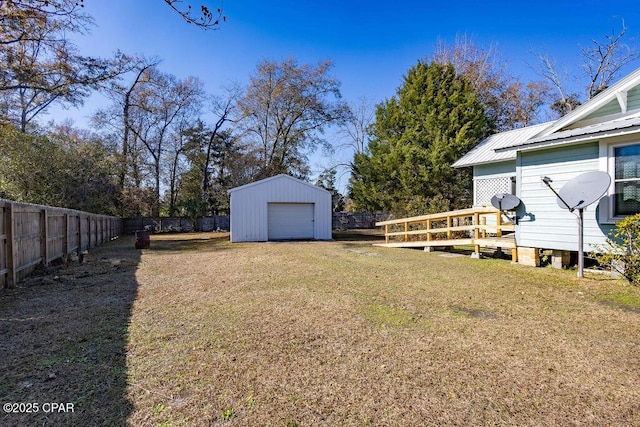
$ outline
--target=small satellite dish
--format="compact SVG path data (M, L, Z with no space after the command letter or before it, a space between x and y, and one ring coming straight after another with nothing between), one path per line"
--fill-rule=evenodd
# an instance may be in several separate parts
M499 210L504 211L512 210L516 208L522 201L516 196L508 193L497 193L491 198L491 202L492 206Z
M581 174L567 182L557 194L557 203L561 208L568 209L572 211L576 209L583 209L600 199L607 191L610 185L611 181L610 175L606 172L600 171L592 171Z

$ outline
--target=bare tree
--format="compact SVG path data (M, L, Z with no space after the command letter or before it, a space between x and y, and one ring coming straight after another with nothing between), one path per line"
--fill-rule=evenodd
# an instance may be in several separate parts
M180 82L172 75L162 73L155 68L150 68L143 73L142 80L144 84L138 86L131 96L136 98L132 105L136 107L130 110L129 129L136 139L143 146L147 156L147 164L151 171L152 183L156 198L156 203L152 213L155 217L159 214L162 167L165 153L167 149L166 145L174 124L180 122L180 118L189 111L199 108L201 95L203 91L201 82L192 76Z
M259 63L244 97L240 99L238 103L246 136L255 147L255 151L262 163L261 178L283 173L305 176L308 172L307 153L322 145L328 145L322 137L322 133L329 125L342 123L348 118L348 107L340 98L339 82L330 76L329 72L332 65L330 61L321 62L316 66L307 64L299 65L292 57L280 63L266 60Z
M613 80L617 77L621 69L628 64L636 60L640 55L638 49L622 42L622 38L626 35L627 28L622 20L622 29L617 35L613 29L610 34L605 36L605 41L600 41L593 39L590 47L580 47L584 60L583 66L587 73L588 81L586 89L587 97L591 98L610 85Z
M364 153L367 148L369 137L369 129L375 118L375 110L371 105L366 98L362 97L357 104L355 103L349 105L348 117L344 124L339 131L339 135L348 141L346 145L352 149L353 153L357 154Z
M571 111L581 104L579 95L574 92L570 94L567 82L569 79L568 72L559 70L554 60L546 53L537 53L535 55L539 63L539 67L533 70L546 81L557 94L555 97L551 97L551 103L550 108L560 117Z
M186 168L186 162L184 158L184 154L188 147L188 139L185 134L185 132L191 124L192 117L184 115L177 124L168 139L167 159L168 167L168 174L167 181L169 189L168 199L168 216L175 216L177 212L177 203L179 191L180 178Z
M208 136L205 149L205 160L203 166L203 176L201 190L202 202L206 203L209 194L210 180L210 174L208 173L212 159L212 152L215 143L220 131L227 122L235 121L233 115L235 113L237 102L240 96L238 88L233 88L228 91L228 96L225 98L214 97L212 100L212 112L218 117Z
M498 130L505 130L529 125L536 120L539 107L543 104L549 90L548 86L540 82L531 82L524 84L508 73L506 63L499 54L495 46L491 46L487 49L479 48L472 39L466 35L457 35L454 45L448 45L440 41L436 45L433 60L443 64L451 64L458 74L466 78L471 84L489 116Z
M91 17L80 12L79 1L66 0L3 1L0 10L3 26L0 36L0 98L4 115L19 126L23 133L36 116L44 112L54 103L79 106L92 91L103 87L108 82L132 69L135 65L134 59L118 51L112 60L83 56L79 54L76 47L69 39L70 34L84 34L93 23Z
M140 84L143 84L143 78L149 70L155 67L159 64L160 60L142 60L133 81L127 89L119 85L112 86L112 93L114 93L122 99L122 143L121 147L122 161L121 170L119 176L119 187L124 189L127 170L127 166L129 163L129 158L134 150L131 148L130 137L131 132L130 113L132 106L132 97L134 92Z
M546 53L533 53L539 65L531 68L553 88L557 96L552 98L550 108L560 117L571 111L581 104L583 100L591 98L610 85L619 75L622 68L636 60L640 55L638 49L623 42L627 29L623 20L621 32L616 34L614 30L601 41L593 39L590 47L580 47L583 60L582 66L587 82L584 86L584 95L582 96L571 88L570 82L584 81L578 75L571 76L569 72L561 70L553 59Z

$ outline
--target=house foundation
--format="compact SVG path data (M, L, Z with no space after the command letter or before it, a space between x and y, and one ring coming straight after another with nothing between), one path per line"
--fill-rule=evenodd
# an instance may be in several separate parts
M540 257L538 248L524 247L517 247L517 255L518 263L524 265L529 266L540 267Z
M551 257L551 263L552 267L559 269L565 269L570 265L571 261L571 251L553 250Z

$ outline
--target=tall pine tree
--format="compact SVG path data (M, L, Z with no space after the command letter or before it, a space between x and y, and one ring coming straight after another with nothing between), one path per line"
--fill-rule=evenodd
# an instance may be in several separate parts
M395 96L377 106L376 117L367 151L355 155L350 186L351 195L357 208L413 215L469 207L472 202L472 179L470 169L456 170L451 165L491 132L492 125L485 114L484 109L468 81L457 75L453 67L435 62L427 63L421 61L409 70Z

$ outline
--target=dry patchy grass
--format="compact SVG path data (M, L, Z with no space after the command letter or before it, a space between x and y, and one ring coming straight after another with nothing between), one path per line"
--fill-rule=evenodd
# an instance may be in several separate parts
M78 404L76 414L23 417L5 416L5 422L29 421L33 424L94 424L272 426L351 425L640 425L640 290L601 276L577 280L572 272L521 267L502 260L441 257L438 253L372 247L365 236L354 241L229 244L226 234L193 234L153 236L150 250L131 251L132 241L124 238L96 250L96 260L90 265L108 272L65 280L44 286L30 286L2 296L2 333L16 338L3 359L2 397L4 401L68 399ZM54 288L58 299L73 300L78 292L79 315L32 320L32 326L58 328L52 352L48 353L34 341L26 352L16 346L34 333L11 319L26 319L26 310L47 312L37 301ZM112 265L113 253L127 261ZM75 320L75 328L63 324Z

